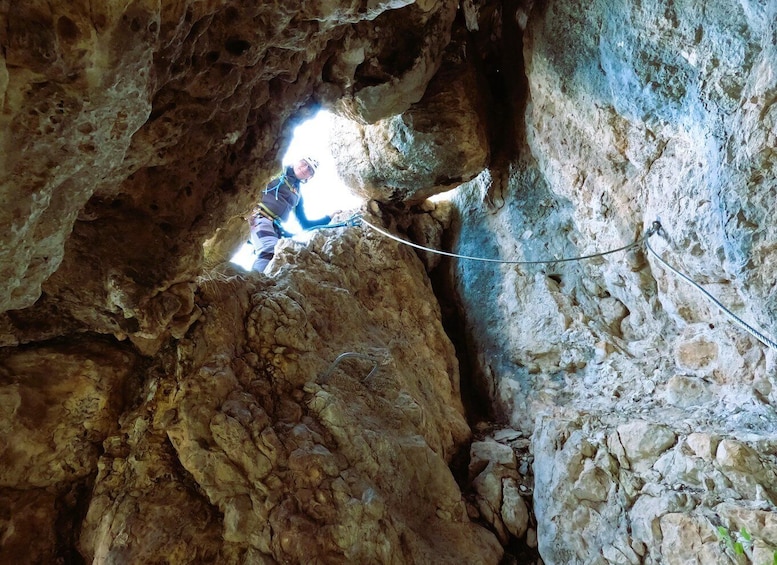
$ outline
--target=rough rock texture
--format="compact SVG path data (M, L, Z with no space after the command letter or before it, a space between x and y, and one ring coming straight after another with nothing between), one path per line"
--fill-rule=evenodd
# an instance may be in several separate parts
M179 315L177 282L191 279L201 266L202 243L232 216L245 212L275 168L292 116L299 120L301 109L323 102L347 104L350 114L371 121L402 111L421 98L426 84L439 66L457 4L448 1L316 4L300 8L279 3L189 2L160 5L156 2L108 3L92 9L87 2L45 4L7 3L0 13L4 56L0 61L0 99L3 103L0 185L4 231L0 243L0 312L34 306L55 327L45 328L54 335L82 326L101 332L153 340L165 333L169 317ZM5 319L6 334L16 334L18 342L30 340L24 324Z
M755 540L745 551L756 562L771 562L777 543L771 525L775 512L776 353L740 328L702 294L665 268L643 248L583 262L515 266L459 261L448 268L456 280L476 377L497 414L532 438L535 483L533 497L540 553L545 563L724 563L733 552L719 537L720 525L736 539L742 526ZM538 3L528 18L523 48L527 83L525 108L517 96L513 111L524 117L510 168L491 167L459 191L456 200L461 229L453 249L457 253L520 261L579 256L615 248L638 239L659 217L665 231L649 240L656 252L707 289L735 313L768 335L777 336L775 269L775 223L768 216L777 186L774 152L775 66L774 3L594 3L585 5Z
M658 217L664 230L649 237L652 249L719 298L723 305L773 338L777 335L777 226L771 217L777 185L775 2L537 1L240 2L236 0L137 2L0 2L0 273L0 563L534 563L772 563L777 545L777 355L665 267L645 245L595 259L525 265L454 260L390 241L368 226L316 233L308 243L283 241L267 275L231 276L219 260L242 236L242 218L276 168L293 126L323 105L342 115L335 152L343 178L371 201L361 210L368 222L424 246L506 261L541 261L595 253L636 241ZM422 201L462 183L449 203Z
M750 437L748 443L703 432L686 432L679 439L667 425L638 419L612 428L590 416L572 420L544 417L535 430L535 510L538 522L548 526L539 530L540 551L547 562L589 562L594 551L600 552L610 562L638 563L643 562L688 563L720 562L723 558L717 527L722 523L735 539L743 529L756 539L747 551L776 547L775 515L771 508L775 494L774 452L775 438Z
M0 499L0 527L3 533L0 549L0 561L10 563L51 563L63 558L71 562L78 559L73 538L79 530L102 448L102 442L117 431L119 418L137 386L132 380L138 369L138 356L128 348L102 339L78 339L66 344L41 345L22 350L4 350L0 356Z
M469 521L461 493L447 465L469 433L458 394L458 370L453 348L441 326L438 308L420 261L410 251L375 234L354 230L340 235L318 234L303 251L291 243L273 262L274 277L208 282L198 300L205 314L190 332L162 360L136 409L126 414L118 434L108 439L79 544L88 560L143 562L163 553L172 559L209 560L305 563L314 557L321 563L497 563L502 550L493 534Z
M428 85L424 97L407 111L369 125L360 124L344 117L337 120L334 130L332 152L337 163L340 177L356 194L383 201L411 203L422 201L429 196L454 187L473 178L482 171L489 157L485 116L485 99L479 87L478 76L472 60L465 57L467 43L462 37L451 42L439 71Z

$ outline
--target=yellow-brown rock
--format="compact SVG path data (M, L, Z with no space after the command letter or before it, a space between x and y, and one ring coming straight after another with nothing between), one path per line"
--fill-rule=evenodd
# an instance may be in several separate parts
M502 551L493 534L469 521L459 487L447 465L469 434L458 392L458 367L452 347L440 324L439 311L419 260L410 251L364 228L316 235L304 250L286 246L272 264L273 278L257 275L206 284L197 299L204 315L165 357L167 363L149 383L138 408L124 417L119 435L109 438L81 538L81 551L91 559L145 561L153 550L181 563L177 548L184 543L199 557L222 555L228 560L257 559L268 562L429 563L496 563ZM192 520L182 521L182 513L192 513Z
M11 4L2 11L4 58L0 60L3 164L0 176L3 233L0 240L0 311L32 307L51 322L42 333L55 334L78 325L113 335L155 339L164 333L169 316L185 317L169 289L182 280L190 280L200 269L203 243L232 216L245 213L276 166L274 160L286 140L289 119L322 102L348 101L352 113L373 120L401 111L420 99L427 83L439 66L457 4L448 0L436 2L396 2L292 7L274 3L251 6L234 2L160 4L152 2L108 3L94 9L87 3ZM36 339L11 319L3 322L16 339L4 338L6 343ZM343 44L358 52L359 64L345 67L338 62ZM398 43L384 31L399 28L407 41Z
M362 124L343 117L336 120L332 142L332 152L338 165L339 176L356 194L382 201L418 203L435 194L456 187L480 174L489 160L489 149L486 113L486 95L481 91L478 73L472 61L466 57L467 43L461 34L449 44L439 71L429 83L423 98L404 112L378 121L373 124Z
M473 0L248 2L235 0L0 1L0 350L0 563L524 563L528 564L725 562L741 554L754 563L771 563L777 548L777 342L777 224L772 220L776 182L777 3L765 1L718 2ZM335 154L341 176L364 197L364 224L312 233L308 241L283 239L267 274L239 274L224 261L245 237L245 216L280 165L295 126L323 107L339 114ZM453 187L449 202L423 199Z

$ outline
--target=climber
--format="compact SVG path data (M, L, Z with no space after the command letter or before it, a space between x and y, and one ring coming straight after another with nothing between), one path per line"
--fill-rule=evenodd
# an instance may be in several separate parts
M287 237L291 235L282 228L281 223L287 221L292 209L302 228L306 229L327 224L332 220L329 215L317 220L310 220L305 216L300 191L300 184L306 182L314 176L319 162L312 157L306 157L286 167L282 174L270 182L263 192L262 200L255 208L249 218L250 241L253 246L256 259L251 267L253 271L263 272L274 255L275 246L280 237Z

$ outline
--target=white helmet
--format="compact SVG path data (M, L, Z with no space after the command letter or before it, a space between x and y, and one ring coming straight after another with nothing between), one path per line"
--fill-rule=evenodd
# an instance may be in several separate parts
M305 157L301 160L304 160L309 166L312 170L314 174L315 174L319 166L319 161L312 157Z

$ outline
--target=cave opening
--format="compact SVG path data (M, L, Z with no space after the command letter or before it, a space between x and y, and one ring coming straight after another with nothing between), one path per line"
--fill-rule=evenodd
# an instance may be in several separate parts
M299 124L294 130L291 141L281 161L283 167L302 157L314 157L319 163L315 176L301 187L301 191L305 213L310 218L319 218L337 211L357 209L363 204L363 199L357 196L344 184L339 175L330 148L334 116L331 112L322 109L309 119ZM246 242L235 252L230 261L249 271L255 258L251 244ZM293 214L287 222L283 222L283 228L294 235L294 239L304 241L310 236L310 232L303 231Z

